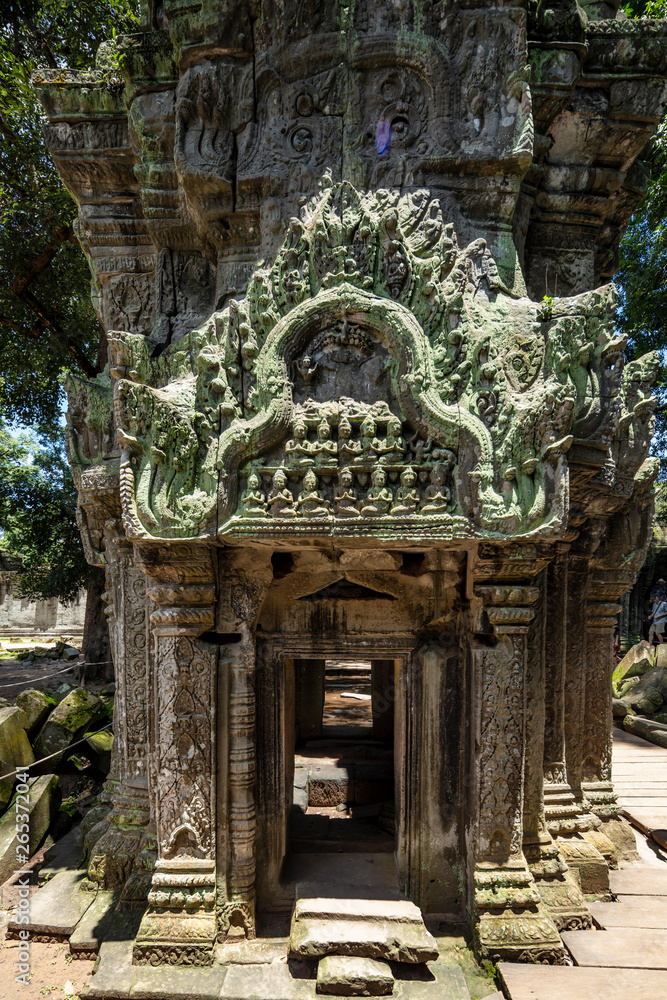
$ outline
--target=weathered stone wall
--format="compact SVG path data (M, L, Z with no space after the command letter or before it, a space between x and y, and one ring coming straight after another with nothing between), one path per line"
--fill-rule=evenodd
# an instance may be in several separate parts
M61 634L77 634L82 632L85 618L85 592L82 592L72 604L64 605L55 598L45 601L34 601L16 596L16 571L0 571L0 634L9 636L16 635L38 636L44 633Z

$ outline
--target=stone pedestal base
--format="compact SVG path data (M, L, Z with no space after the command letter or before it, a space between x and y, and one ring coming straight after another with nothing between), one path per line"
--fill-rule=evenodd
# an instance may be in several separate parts
M512 866L493 868L486 866L477 866L474 877L475 890L474 909L474 948L480 959L556 964L564 964L564 949L554 921L541 900L536 885L524 862Z
M635 838L631 826L621 815L603 821L599 831L611 842L616 851L618 864L639 863L640 857L637 851Z
M216 939L215 890L215 872L213 862L181 856L174 859L157 860L148 897L149 908L142 920L133 949L133 964L160 964L206 966L212 963L214 946Z
M598 849L583 834L569 837L558 837L557 844L560 852L569 869L577 875L583 894L601 894L609 891L609 883L608 864Z
M214 912L188 912L166 909L162 911L151 910L144 916L134 944L132 961L133 965L146 965L209 966L213 963L213 954L216 936L216 924Z
M577 878L569 870L561 855L557 844L549 838L545 842L532 845L524 845L524 852L542 902L551 916L558 931L590 928L592 924L592 918L587 906Z
M545 781L544 786L544 804L546 824L549 832L553 837L572 834L583 831L590 828L591 823L595 824L595 819L589 814L583 813L580 807L577 803L569 785L565 782L557 783Z
M582 836L586 840L601 854L609 868L618 868L618 853L614 845L600 828L597 829L586 831Z
M157 845L155 832L149 831L144 834L140 845L140 849L134 861L134 867L122 891L118 907L119 909L128 911L135 910L144 910L152 884L152 878L157 856Z
M105 832L95 843L91 851L87 878L104 890L115 890L123 887L130 876L135 860L141 849L143 837L150 818L150 806L146 780L138 779L135 783L122 782L112 797L113 806L108 816L108 825Z

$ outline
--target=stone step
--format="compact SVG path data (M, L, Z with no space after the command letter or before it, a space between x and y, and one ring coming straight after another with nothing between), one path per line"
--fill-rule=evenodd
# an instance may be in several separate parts
M333 887L307 885L297 887L298 898L295 907L296 920L311 919L338 920L383 920L387 922L396 922L402 925L424 926L420 909L413 903L397 895L392 898L387 898L387 894L380 891L371 894L370 899L365 893L363 898L353 897L354 887L345 887L346 891L329 892ZM310 894L318 891L320 895L316 896Z
M290 950L293 955L314 958L335 955L373 958L412 963L422 963L438 959L438 949L436 941L426 928L418 908L408 900L389 892L369 891L360 886L336 887L301 883L297 885L296 898L291 927Z
M318 962L317 983L317 993L340 996L386 996L392 994L395 980L390 967L386 962L368 958L334 955L327 955Z
M310 765L307 781L308 804L312 806L331 806L346 803L366 804L391 799L394 793L393 765L381 762L326 762Z

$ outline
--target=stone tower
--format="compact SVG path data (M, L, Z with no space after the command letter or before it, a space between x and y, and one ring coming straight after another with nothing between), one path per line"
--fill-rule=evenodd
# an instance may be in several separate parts
M94 72L38 71L35 81L49 118L48 147L79 207L78 234L90 262L94 303L108 335L110 364L96 380L69 379L69 449L80 497L80 524L89 561L104 566L117 686L114 764L99 822L88 834L90 881L122 891L120 907L147 907L134 946L134 963L209 965L230 937L261 935L264 915L294 905L287 882L298 710L332 658L371 660L376 676L390 677L395 820L394 857L400 891L426 914L459 912L471 923L479 955L528 961L563 961L559 930L591 924L582 892L599 891L630 842L611 786L611 647L617 602L633 583L650 539L655 462L647 458L653 411L651 356L626 365L614 322L615 292L610 284L620 232L641 196L644 173L636 159L663 113L667 76L667 33L663 22L623 20L612 2L478 3L444 0L148 0L140 32L102 47Z

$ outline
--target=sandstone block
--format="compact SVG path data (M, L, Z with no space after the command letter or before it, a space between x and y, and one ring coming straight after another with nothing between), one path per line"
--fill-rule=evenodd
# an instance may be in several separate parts
M0 775L8 774L17 767L31 764L35 758L25 731L25 717L21 709L17 705L0 709ZM5 808L11 797L15 779L13 776L0 780L0 810Z
M354 790L353 779L347 769L332 764L311 768L308 783L308 804L312 806L331 806L353 800Z
M58 776L50 774L29 780L29 818L22 821L27 823L29 839L24 853L32 856L47 831L51 820L53 795L58 783ZM18 867L17 847L19 843L17 829L16 803L14 803L0 819L0 883L4 882ZM22 809L18 815L23 815Z
M619 685L623 680L646 673L654 666L656 661L654 652L647 641L642 641L631 648L616 667L613 674L613 685Z
M113 734L108 730L85 737L88 748L86 754L91 758L93 762L105 775L110 771L111 753L113 742Z
M67 694L54 710L40 731L34 743L35 752L39 758L65 750L78 734L90 726L103 709L103 704L97 696L82 688L76 688Z
M389 966L384 962L366 958L334 955L327 955L318 964L317 993L344 996L385 996L393 993L394 977Z
M425 928L412 925L400 925L396 921L376 919L372 921L350 919L341 920L304 919L293 921L290 939L290 949L293 954L305 957L318 958L331 954L375 958L417 964L435 960L439 954L435 940Z
M624 718L628 713L628 705L624 701L620 699L614 698L612 704L613 714L614 718Z
M30 688L23 691L16 699L15 704L23 711L26 721L26 732L32 733L42 726L49 714L57 704L57 700L45 692L35 688Z

